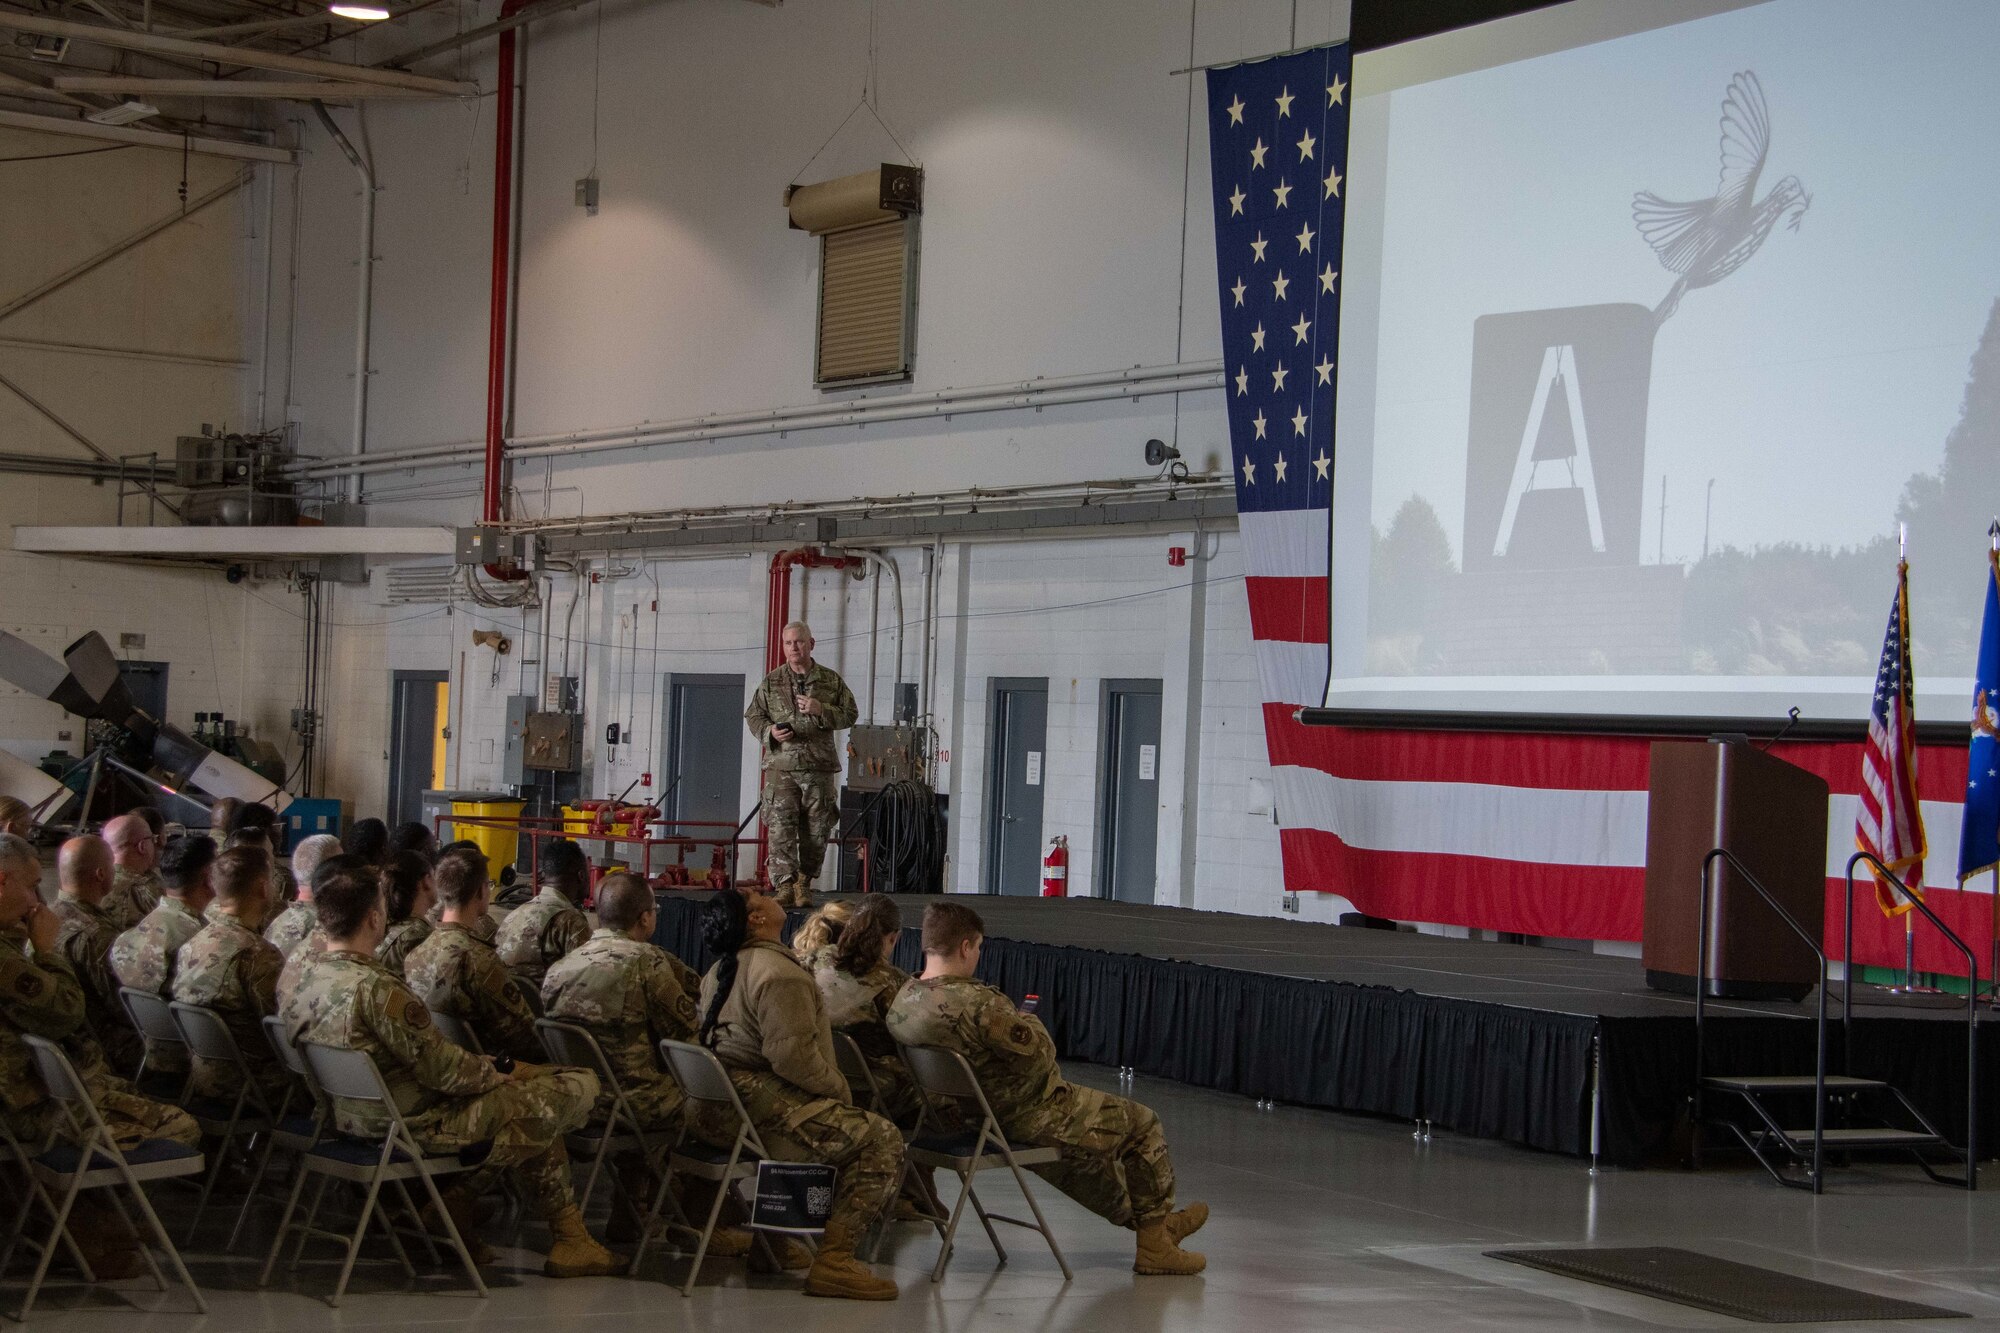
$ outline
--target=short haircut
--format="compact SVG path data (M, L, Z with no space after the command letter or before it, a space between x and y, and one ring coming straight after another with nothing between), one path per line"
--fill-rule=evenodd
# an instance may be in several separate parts
M158 868L162 883L168 890L178 893L194 887L205 870L215 862L219 853L216 842L208 835L192 833L177 838L168 843L161 857Z
M555 884L567 880L587 883L589 875L589 860L579 845L573 840L563 838L550 841L540 852L538 872L540 883Z
M233 833L246 828L262 829L275 842L275 831L278 821L277 813L270 807L261 803L240 803L231 810L227 832Z
M258 828L239 828L226 835L226 848L248 847L267 851L271 851L271 842L265 831Z
M340 839L343 850L379 867L386 863L389 853L390 836L388 827L381 819L369 817L359 820L350 826Z
M369 913L382 898L382 886L379 871L357 857L343 855L328 858L314 875L313 902L321 930L331 939L344 939L355 935L363 926Z
M409 821L398 825L389 835L389 849L392 856L404 852L414 852L423 856L426 860L435 861L438 854L437 838L431 828L421 822Z
M260 895L268 889L273 862L268 851L260 847L238 846L223 852L216 857L211 881L219 899L232 904L240 903L255 895Z
M922 946L926 953L947 955L955 951L965 942L985 935L983 921L978 913L967 905L937 901L926 907L922 925Z
M310 883L314 878L318 867L330 858L343 852L340 838L330 834L314 834L304 839L293 852L290 859L290 867L295 878L301 883Z
M166 824L163 814L152 805L140 805L133 808L129 813L136 815L146 823L154 836L158 837L164 833Z
M784 633L794 630L799 630L810 642L814 638L813 633L807 623L801 620L794 620L785 624L781 629L781 640Z
M455 908L466 906L476 898L489 881L488 863L484 853L475 847L465 847L450 852L440 858L435 868L433 880L440 901L448 907Z
M655 902L652 890L640 877L629 872L613 872L600 881L597 892L597 914L600 925L619 932L627 931L640 922L648 911L654 910Z
M406 851L393 855L381 872L384 887L388 920L393 923L410 919L424 880L432 874L432 862L418 853Z
M0 872L18 871L24 873L31 873L39 879L40 863L31 845L24 839L11 833L0 833Z
M443 846L439 851L439 857L461 850L470 850L484 852L477 842L469 839L458 839Z

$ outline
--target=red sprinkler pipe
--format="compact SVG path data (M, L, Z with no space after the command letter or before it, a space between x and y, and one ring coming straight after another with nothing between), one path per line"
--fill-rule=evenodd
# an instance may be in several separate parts
M502 519L502 472L507 379L508 326L510 309L512 218L515 146L516 30L510 28L499 35L496 95L496 127L489 321L489 364L487 380L482 522L493 524ZM515 580L526 578L524 570L488 564L484 572L494 579ZM503 0L500 18L510 18L530 0Z
M824 552L810 546L774 553L771 560L767 604L767 638L766 671L774 670L783 660L782 637L783 628L791 619L789 612L792 567L854 570L864 568L864 558Z

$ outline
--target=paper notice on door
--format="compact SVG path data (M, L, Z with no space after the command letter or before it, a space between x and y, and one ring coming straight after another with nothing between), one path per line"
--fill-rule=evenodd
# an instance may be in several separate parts
M1153 745L1140 745L1139 750L1139 781L1152 781L1156 780L1157 758L1157 747Z
M1028 751L1026 759L1026 772L1025 781L1027 786L1040 786L1042 781L1042 752L1036 751Z

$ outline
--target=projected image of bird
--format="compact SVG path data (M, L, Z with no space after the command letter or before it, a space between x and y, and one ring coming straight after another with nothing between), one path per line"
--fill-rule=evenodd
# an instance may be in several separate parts
M1724 99L1721 118L1721 168L1717 193L1711 198L1688 202L1671 201L1649 191L1634 195L1632 215L1639 230L1669 271L1680 275L1653 314L1657 323L1673 315L1686 291L1714 285L1750 260L1781 218L1795 232L1812 199L1796 176L1785 175L1759 201L1754 195L1770 146L1770 116L1761 84L1752 70L1735 74Z

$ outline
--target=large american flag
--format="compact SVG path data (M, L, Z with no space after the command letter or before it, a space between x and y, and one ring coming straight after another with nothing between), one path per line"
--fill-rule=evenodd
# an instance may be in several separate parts
M1907 563L1899 563L1896 593L1891 608L1873 696L1867 738L1863 748L1860 802L1855 828L1856 846L1875 856L1912 887L1920 890L1926 846L1924 824L1917 792L1918 749L1915 742L1913 672L1910 658ZM1886 914L1897 915L1910 911L1910 902L1876 876L1877 902Z

